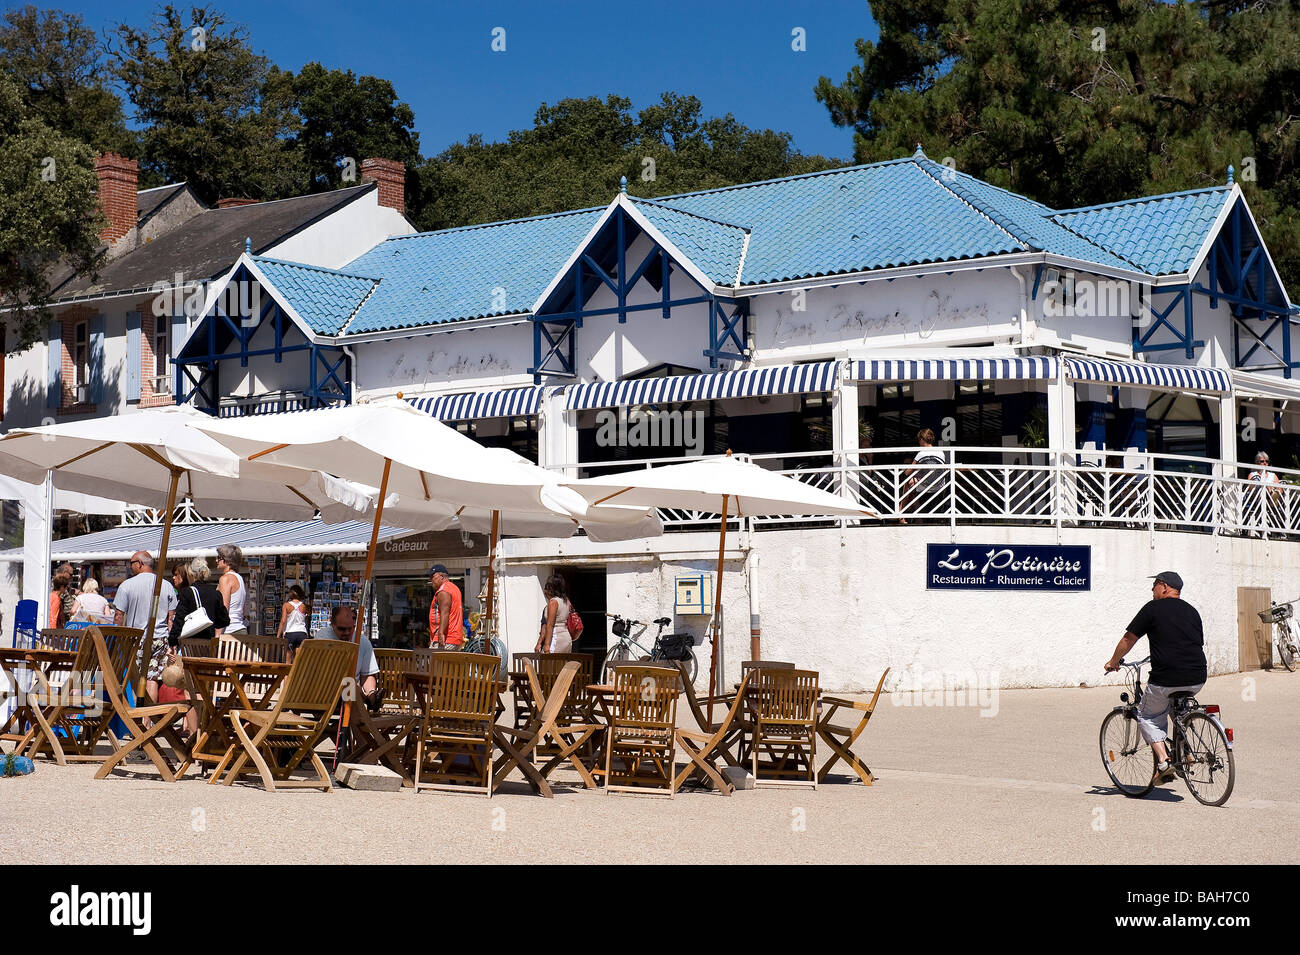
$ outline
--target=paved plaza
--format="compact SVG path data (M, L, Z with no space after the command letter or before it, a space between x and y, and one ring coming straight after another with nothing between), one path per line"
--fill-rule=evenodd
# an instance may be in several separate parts
M1001 691L995 717L982 717L978 708L895 705L886 693L857 749L879 778L872 789L839 781L817 789L740 791L730 799L692 790L672 800L601 794L561 785L552 801L532 796L516 775L493 799L432 793L308 792L267 793L248 782L231 788L207 786L195 776L171 786L144 775L94 782L92 765L60 767L41 760L32 776L0 780L0 836L12 863L234 863L251 861L409 863L458 862L1099 863L1149 862L1240 864L1293 862L1300 835L1300 761L1296 757L1300 674L1257 672L1213 678L1199 698L1220 704L1236 738L1237 783L1227 807L1213 810L1194 801L1180 780L1136 801L1114 792L1099 760L1097 735L1102 717L1118 700L1119 686ZM50 824L54 816L76 821L75 827Z

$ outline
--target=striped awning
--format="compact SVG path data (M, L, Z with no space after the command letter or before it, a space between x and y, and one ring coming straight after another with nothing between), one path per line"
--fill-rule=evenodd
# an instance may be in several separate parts
M572 410L746 397L824 392L834 389L839 364L836 360L798 365L784 365L717 373L625 380L572 386L568 392L567 409Z
M414 407L441 421L453 421L537 414L544 394L558 390L557 386L534 386L501 390L483 391L444 395L407 398L408 402Z
M1222 369L1067 357L1064 361L1067 376L1075 381L1212 393L1227 393L1232 390L1231 375Z
M861 381L985 380L1006 379L1053 379L1057 377L1056 359L1049 357L1018 357L1012 358L859 359L849 363L849 379Z

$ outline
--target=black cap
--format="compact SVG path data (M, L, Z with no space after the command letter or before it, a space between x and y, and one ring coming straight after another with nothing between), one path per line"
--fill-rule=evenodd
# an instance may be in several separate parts
M1157 580L1164 583L1173 589L1179 591L1183 590L1183 580L1180 575L1172 571L1164 571L1154 575L1150 579Z
M431 578L435 574L441 574L450 576L445 565L439 564L434 564L431 568L427 576Z

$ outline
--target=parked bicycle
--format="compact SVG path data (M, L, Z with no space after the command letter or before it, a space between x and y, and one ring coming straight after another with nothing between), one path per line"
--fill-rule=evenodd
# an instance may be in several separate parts
M1198 802L1210 806L1222 806L1230 796L1235 782L1232 729L1223 726L1218 705L1202 705L1187 690L1172 694L1171 733L1167 742L1171 764ZM1114 785L1128 797L1143 797L1153 788L1156 765L1155 753L1140 735L1136 715L1142 696L1141 666L1149 661L1149 657L1134 663L1120 663L1131 692L1121 692L1122 705L1116 707L1104 718L1100 733L1100 748L1103 764Z
M693 685L699 665L694 650L692 637L688 634L663 634L664 629L671 623L670 617L662 617L652 621L659 628L652 647L647 649L631 635L633 628L640 627L643 634L649 624L616 614L606 613L614 620L610 630L618 640L606 653L602 679L608 680L610 667L635 660L646 661L679 661L685 663L686 677Z
M1261 620L1272 625L1275 643L1281 663L1289 671L1294 671L1296 654L1300 652L1300 642L1297 638L1296 627L1293 617L1293 605L1300 597L1294 600L1282 603L1272 602L1270 610L1258 612Z

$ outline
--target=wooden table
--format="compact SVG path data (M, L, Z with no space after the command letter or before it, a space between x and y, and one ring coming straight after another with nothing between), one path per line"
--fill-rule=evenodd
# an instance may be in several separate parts
M225 724L226 715L233 709L266 710L270 708L274 695L291 669L291 664L279 662L238 661L207 657L183 657L183 665L192 698L200 712L199 729L191 747L190 755L177 772L179 778L192 762L219 764L230 748L238 744ZM249 696L245 684L264 681L269 686L255 699ZM222 683L230 683L231 692L219 699L215 690Z

